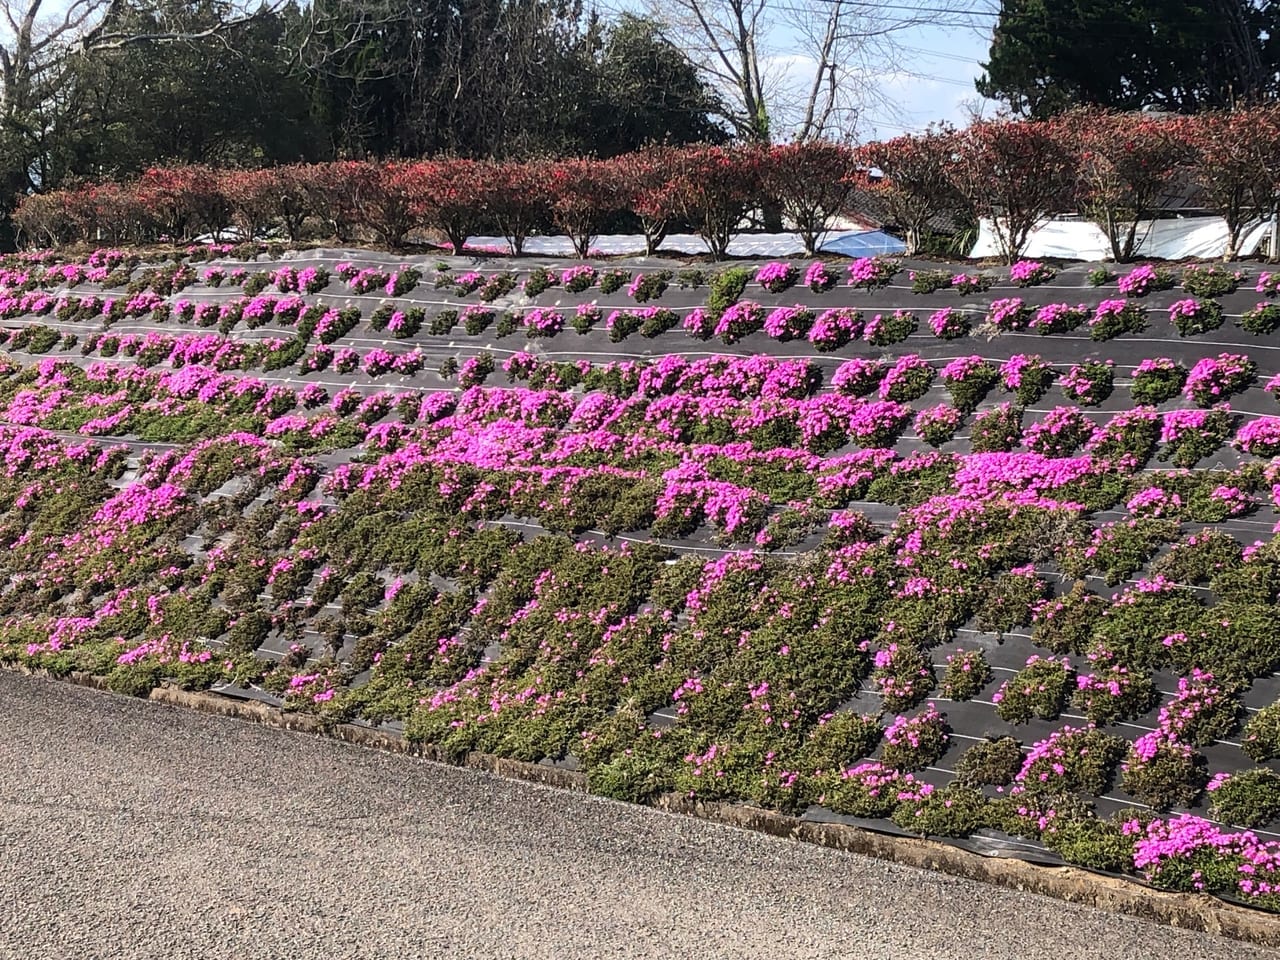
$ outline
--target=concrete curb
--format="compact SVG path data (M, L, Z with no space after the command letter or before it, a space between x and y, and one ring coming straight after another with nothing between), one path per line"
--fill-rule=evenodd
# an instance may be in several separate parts
M1280 916L1230 904L1206 894L1165 893L1134 882L1099 875L1079 868L1038 865L1014 859L987 857L930 840L885 835L843 824L813 822L748 806L700 801L670 793L655 800L654 807L662 811L821 846L1045 896L1114 913L1272 948L1280 948ZM151 701L307 734L330 737L344 742L580 793L588 791L583 773L475 752L458 761L432 746L414 745L397 735L357 725L327 723L314 716L286 711L261 703L236 700L208 692L185 691L173 686L161 686L150 691ZM75 672L64 679L74 684L108 692L104 678ZM46 671L5 664L4 668L32 676L57 679Z
M660 809L765 833L1036 894L1111 912L1269 947L1280 947L1280 917L1227 903L1205 894L1184 894L1159 891L1134 882L1095 874L1081 868L1040 865L1009 858L986 857L939 842L881 834L842 824L807 821L761 809L693 800L668 794L654 804Z

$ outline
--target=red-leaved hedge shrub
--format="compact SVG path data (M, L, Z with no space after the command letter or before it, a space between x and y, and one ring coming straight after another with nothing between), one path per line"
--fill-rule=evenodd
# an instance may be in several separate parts
M221 189L219 173L209 167L193 165L181 167L152 168L145 171L137 183L134 192L145 216L149 219L161 235L173 240L186 239L201 231L218 232L228 223L230 205Z
M762 163L765 151L755 146L730 147L706 146L680 150L673 165L671 182L676 206L682 218L689 222L700 235L715 259L722 259L745 214L762 200Z
M949 170L957 191L978 215L991 221L998 246L1007 263L1013 263L1023 252L1031 230L1054 215L1071 209L1074 200L1077 154L1062 135L1058 122L1035 122L981 121L957 133L954 142L955 159Z
M624 207L637 217L645 239L646 255L653 255L666 237L670 224L679 214L675 185L670 175L676 161L677 153L675 148L655 146L618 157L612 161L622 191Z
M534 232L558 229L586 257L593 239L614 214L627 210L639 221L649 254L657 250L673 222L685 223L703 238L714 257L721 258L749 212L780 208L812 255L836 214L859 211L862 191L870 192L884 221L903 230L909 251L915 251L934 218L948 213L975 214L992 222L1001 251L1011 261L1021 253L1033 228L1055 214L1077 210L1107 233L1116 260L1130 260L1140 245L1137 223L1152 216L1181 178L1196 183L1205 204L1227 220L1230 256L1237 255L1245 225L1280 201L1280 106L1171 118L1082 110L1048 122L999 120L978 122L959 132L943 127L854 148L821 141L779 145L654 147L608 160L570 158L504 162L438 158L415 161L347 161L219 172L203 166L152 168L132 182L86 184L21 198L11 219L26 244L178 241L233 225L245 236L316 234L399 246L415 231L442 236L457 254L476 230L497 229L517 255Z
M805 141L771 147L763 159L762 179L765 192L780 208L800 236L806 256L812 256L834 218L848 208L856 188L856 161L853 152L842 145L823 141Z
M1190 153L1190 167L1194 181L1202 191L1208 206L1225 220L1228 232L1227 259L1233 259L1238 255L1245 225L1259 212L1270 212L1271 188L1275 174L1268 166L1277 132L1265 109L1257 111L1217 112L1172 121Z
M250 240L259 236L276 217L276 207L273 198L278 186L279 174L273 169L237 170L224 172L220 178L219 187L228 204L232 224L236 227L242 239Z
M1115 262L1127 262L1133 258L1142 239L1137 235L1138 223L1153 216L1185 165L1189 150L1173 123L1157 118L1095 110L1084 110L1067 115L1058 131L1078 153L1076 204L1080 212L1098 226L1108 238Z
M550 163L545 171L552 218L560 232L569 238L578 257L587 257L593 240L605 218L622 208L626 204L616 165L583 158L571 158Z
M449 158L421 162L411 166L409 172L412 183L413 211L417 221L442 233L457 254L461 254L466 240L483 220L487 204L486 183L481 174L481 165L478 161Z
M356 238L358 230L368 226L360 199L367 191L361 181L372 175L372 165L350 161L341 161L304 166L300 172L310 211L325 224L328 233L345 243Z
M867 187L882 205L890 221L902 230L909 255L916 253L933 217L961 209L965 204L955 185L951 174L955 137L954 130L932 128L923 134L902 136L864 145L857 150L857 158L864 172L878 171L882 176L867 180Z
M415 212L421 207L420 184L415 164L400 162L382 164L370 163L362 164L352 184L355 190L354 201L363 224L371 230L379 242L390 247L398 247L415 224Z

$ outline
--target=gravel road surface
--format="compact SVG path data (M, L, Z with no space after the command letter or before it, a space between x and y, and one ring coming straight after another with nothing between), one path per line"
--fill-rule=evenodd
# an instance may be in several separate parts
M0 957L27 960L230 958L630 958L824 958L964 960L971 958L1151 960L1258 958L1274 955L1232 942L1144 923L1033 896L638 808L18 675L0 673Z

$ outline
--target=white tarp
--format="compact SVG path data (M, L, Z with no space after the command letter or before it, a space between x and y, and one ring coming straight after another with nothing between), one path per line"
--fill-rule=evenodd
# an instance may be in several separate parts
M1212 259L1224 256L1227 242L1226 222L1221 217L1205 216L1149 221L1139 228L1138 236L1144 238L1136 253L1138 258L1181 259ZM1094 224L1078 220L1053 220L1032 231L1024 255L1031 258L1051 258L1101 261L1111 259L1111 248L1102 230ZM981 220L979 227L979 236L969 255L975 259L1001 255L989 220ZM1256 221L1245 227L1240 254L1253 254L1269 233L1268 221Z
M763 258L801 256L804 245L795 233L775 234L742 234L732 238L727 251L730 256ZM859 246L870 246L874 248L857 254L901 252L902 246L899 241L875 231L832 232L820 242L820 246L846 241ZM605 255L642 254L645 246L643 235L606 235L597 237L592 241L592 251ZM526 255L540 255L573 256L572 243L564 236L532 236L527 239L523 249ZM665 238L660 248L662 253L706 254L708 249L704 241L695 234L671 234ZM506 240L502 237L476 236L468 238L467 244L479 248L489 247L507 249Z

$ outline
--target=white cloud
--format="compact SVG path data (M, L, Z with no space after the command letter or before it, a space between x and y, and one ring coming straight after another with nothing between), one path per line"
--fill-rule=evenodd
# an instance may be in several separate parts
M921 28L896 35L897 59L888 68L865 76L869 91L858 124L858 135L862 138L890 136L921 130L936 122L965 125L976 108L980 115L989 115L997 104L979 96L974 85L989 51L990 36L973 31ZM806 77L812 79L813 62L810 58Z

